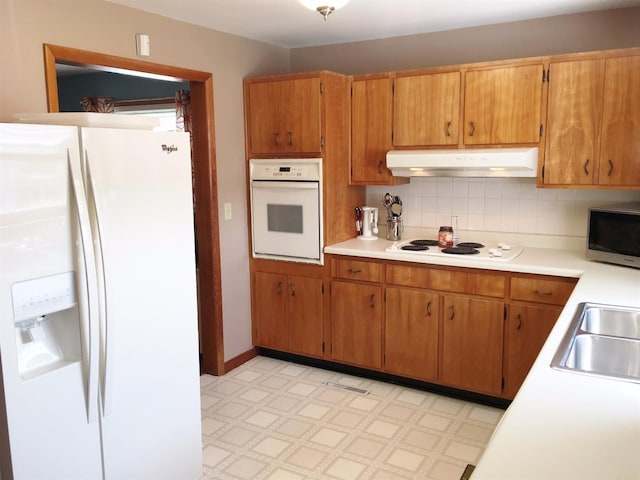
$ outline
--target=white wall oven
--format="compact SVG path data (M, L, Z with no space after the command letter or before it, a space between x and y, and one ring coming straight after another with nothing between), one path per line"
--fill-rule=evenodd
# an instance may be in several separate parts
M250 186L252 241L252 253L254 258L263 258L323 265L322 176L322 158L300 158L298 159L250 159Z

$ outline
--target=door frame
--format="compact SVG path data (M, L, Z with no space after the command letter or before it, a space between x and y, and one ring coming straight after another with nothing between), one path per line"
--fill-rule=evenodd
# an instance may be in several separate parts
M199 267L197 272L198 288L198 311L202 359L201 372L220 376L225 373L224 360L220 250L216 158L214 127L213 78L211 73L198 71L54 45L44 44L45 75L48 112L59 112L59 107L56 62L125 74L133 72L139 72L150 78L161 77L166 80L177 80L190 83L192 123L192 142L194 165L194 192L197 206L195 217L197 248Z

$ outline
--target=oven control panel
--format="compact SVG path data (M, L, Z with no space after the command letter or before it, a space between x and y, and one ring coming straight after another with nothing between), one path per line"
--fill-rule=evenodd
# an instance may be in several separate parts
M321 159L310 159L264 159L256 160L252 159L250 162L250 174L251 180L319 180L321 169Z

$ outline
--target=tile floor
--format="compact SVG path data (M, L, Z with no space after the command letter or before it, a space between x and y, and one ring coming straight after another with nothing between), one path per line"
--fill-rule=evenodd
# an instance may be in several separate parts
M476 464L502 414L502 410L382 382L260 356L221 377L205 375L201 377L204 480L278 480L329 479L348 480L413 479L458 480L468 464ZM330 382L369 391L363 394L323 383Z

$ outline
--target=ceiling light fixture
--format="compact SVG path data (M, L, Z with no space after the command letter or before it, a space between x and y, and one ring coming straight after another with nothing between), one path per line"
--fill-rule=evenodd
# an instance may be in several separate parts
M347 4L349 0L300 0L303 5L308 8L316 11L320 13L326 22L328 16L336 10L342 7ZM327 3L331 3L331 5L327 5Z

